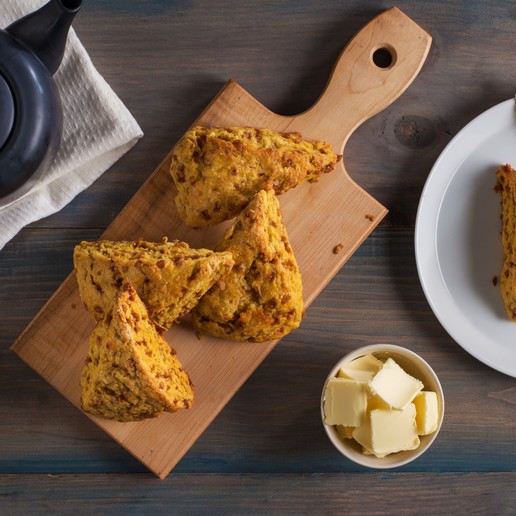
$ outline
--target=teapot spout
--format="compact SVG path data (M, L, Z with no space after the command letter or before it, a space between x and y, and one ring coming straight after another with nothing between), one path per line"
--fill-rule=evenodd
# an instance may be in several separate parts
M53 76L59 67L63 57L68 32L73 19L81 7L83 0L50 0L47 4L11 24L6 31L19 40L35 53Z

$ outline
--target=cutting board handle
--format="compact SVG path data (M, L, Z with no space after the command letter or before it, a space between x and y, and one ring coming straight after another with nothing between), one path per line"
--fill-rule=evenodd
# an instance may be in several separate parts
M313 134L331 143L334 149L343 151L345 143L356 128L363 122L387 107L402 94L415 78L422 67L431 46L432 37L400 10L394 7L385 11L373 19L357 33L344 49L337 61L325 89L319 99L308 111L296 116L291 125L301 125L310 127Z

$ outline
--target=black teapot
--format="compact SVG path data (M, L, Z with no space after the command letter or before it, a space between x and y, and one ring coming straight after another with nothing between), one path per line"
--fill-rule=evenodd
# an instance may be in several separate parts
M81 7L82 0L50 0L47 4L15 22L0 32L0 201L4 202L27 191L50 166L60 145L62 132L62 112L61 101L53 77L61 62L69 29L73 19Z

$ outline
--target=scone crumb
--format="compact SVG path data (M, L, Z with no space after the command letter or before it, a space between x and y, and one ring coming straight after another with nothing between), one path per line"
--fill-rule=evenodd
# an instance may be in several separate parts
M333 254L337 255L341 252L344 247L342 243L340 243L334 247L333 250Z
M374 216L371 214L367 214L366 213L365 218L368 220L372 222L373 220L374 222Z

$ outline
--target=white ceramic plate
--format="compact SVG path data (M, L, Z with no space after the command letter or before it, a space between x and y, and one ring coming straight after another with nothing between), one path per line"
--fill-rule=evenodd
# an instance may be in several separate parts
M499 278L503 257L501 244L500 195L493 190L496 183L496 172L500 164L511 163L516 169L516 101L512 98L488 110L473 120L457 134L444 150L431 171L421 197L416 220L415 243L416 261L421 284L432 309L443 326L456 342L472 355L487 365L505 374L516 377L516 323L510 321L505 312L499 287L493 284L493 277Z

